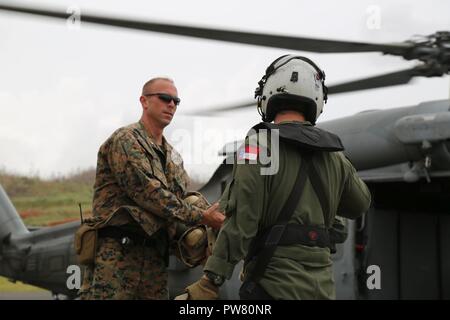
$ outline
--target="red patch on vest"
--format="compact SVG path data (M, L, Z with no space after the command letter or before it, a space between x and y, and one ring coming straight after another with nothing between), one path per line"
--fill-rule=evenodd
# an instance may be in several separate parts
M255 146L245 146L245 147L240 149L238 155L238 159L241 160L257 160L258 155L260 151L260 148Z

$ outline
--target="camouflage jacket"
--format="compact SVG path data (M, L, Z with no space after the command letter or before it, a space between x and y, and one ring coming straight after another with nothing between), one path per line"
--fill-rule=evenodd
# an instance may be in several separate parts
M202 209L191 205L184 201L187 184L189 179L183 165L181 157L163 137L163 143L160 147L146 131L141 121L116 130L99 149L93 201L93 215L97 217L110 218L109 224L118 226L139 224L148 235L152 235L162 227L168 228L169 234L172 238L175 232L175 221L187 225L195 225L202 219Z

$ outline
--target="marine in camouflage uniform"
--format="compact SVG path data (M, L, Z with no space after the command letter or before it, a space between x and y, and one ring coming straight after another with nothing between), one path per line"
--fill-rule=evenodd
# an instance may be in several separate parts
M163 136L160 145L146 129L144 115L139 122L119 129L112 134L100 148L98 155L97 169L93 202L93 216L108 219L107 227L99 230L99 240L94 266L86 268L82 287L80 293L82 299L168 299L167 279L167 270L170 242L174 238L178 224L185 225L196 225L202 220L207 201L199 202L194 206L183 200L187 195L188 177L184 169L181 157ZM161 85L167 85L164 79L158 82L161 92ZM103 235L106 229L115 231ZM126 241L126 235L130 235L131 241ZM162 100L153 102L164 104ZM151 98L159 99L158 95Z

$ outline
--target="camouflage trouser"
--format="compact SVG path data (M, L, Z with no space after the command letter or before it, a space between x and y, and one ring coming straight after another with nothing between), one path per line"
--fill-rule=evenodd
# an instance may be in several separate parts
M99 246L96 255L94 268L86 268L83 279L83 283L79 293L82 300L93 299L91 300L104 299L168 299L168 291L167 287L168 277L165 261L158 251L152 247L136 246L132 245L126 246L122 245L116 240L109 238L99 239Z

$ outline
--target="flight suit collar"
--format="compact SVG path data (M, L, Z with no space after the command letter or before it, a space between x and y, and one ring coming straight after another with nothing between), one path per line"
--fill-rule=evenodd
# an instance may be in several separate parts
M305 120L305 121L290 120L286 120L284 121L283 121L279 123L278 124L278 125L287 124L299 124L307 126L312 126L311 122Z
M252 129L257 131L261 129L278 130L280 139L298 146L305 149L327 151L342 151L344 148L340 139L337 135L318 128L314 126L309 122L289 121L285 121L278 124L262 122L254 126Z

